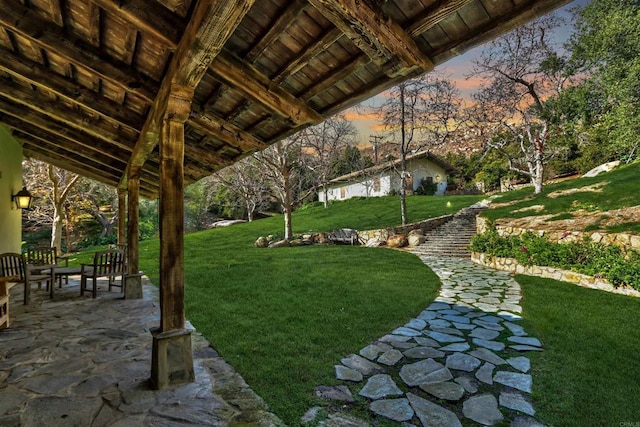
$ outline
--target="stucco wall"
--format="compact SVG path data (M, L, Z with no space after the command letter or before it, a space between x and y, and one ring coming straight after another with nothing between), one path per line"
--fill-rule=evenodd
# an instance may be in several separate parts
M15 141L4 127L0 126L0 253L9 252L20 252L21 246L21 228L22 214L20 210L16 210L14 206L11 202L11 195L14 194L22 188L22 150L20 145Z

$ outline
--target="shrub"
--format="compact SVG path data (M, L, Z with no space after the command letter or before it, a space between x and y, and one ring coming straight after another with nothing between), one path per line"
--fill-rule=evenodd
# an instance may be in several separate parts
M640 290L640 253L630 250L625 253L618 246L607 246L594 242L587 237L581 242L559 243L552 243L545 238L528 231L520 236L500 236L494 226L484 233L474 236L471 241L470 247L472 251L485 253L490 256L513 258L517 260L520 264L529 266L534 265L556 267L607 279L614 287L627 286Z

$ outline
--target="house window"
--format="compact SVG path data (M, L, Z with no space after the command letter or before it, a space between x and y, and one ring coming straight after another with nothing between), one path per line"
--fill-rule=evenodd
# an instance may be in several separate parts
M341 187L340 188L340 198L343 199L346 197L346 188L347 187L343 186Z
M380 177L378 176L373 179L373 191L375 192L379 192L380 190Z

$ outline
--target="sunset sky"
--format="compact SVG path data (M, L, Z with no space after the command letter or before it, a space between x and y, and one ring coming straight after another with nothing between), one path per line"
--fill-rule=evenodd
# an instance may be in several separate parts
M482 52L484 45L481 45L437 67L436 71L440 72L452 79L465 98L469 97L471 93L478 89L480 80L466 77L472 67L472 61ZM346 117L353 122L358 130L359 138L359 145L369 145L369 139L371 134L378 134L383 131L381 122L375 114L367 114L352 108L345 112ZM558 10L570 16L568 10L574 7L587 5L591 0L575 0ZM563 43L569 36L571 31L570 27L559 30L556 36L558 42ZM382 94L365 102L366 105L378 106L382 103Z

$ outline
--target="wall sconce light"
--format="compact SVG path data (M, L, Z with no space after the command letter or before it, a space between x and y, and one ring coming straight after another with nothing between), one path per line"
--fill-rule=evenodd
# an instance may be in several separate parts
M33 197L29 191L24 187L19 191L16 194L11 196L12 203L15 203L16 209L27 209L31 208L31 204L33 199Z
M436 175L435 179L437 183L438 182L439 183L440 182L442 178L441 175L437 174L439 175Z

